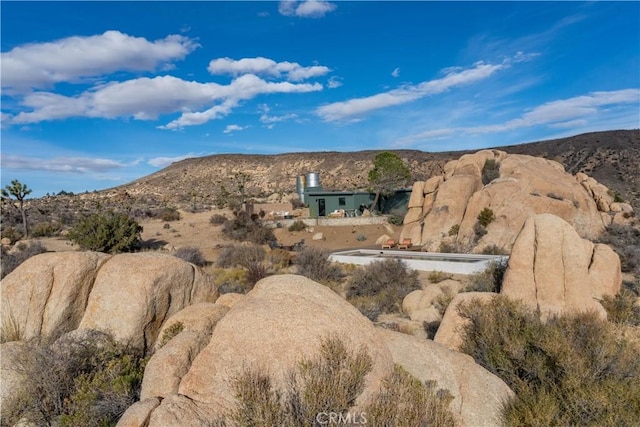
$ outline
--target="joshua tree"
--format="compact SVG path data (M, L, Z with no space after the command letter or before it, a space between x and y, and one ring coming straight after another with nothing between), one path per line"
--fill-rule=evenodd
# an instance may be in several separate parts
M13 202L14 206L20 211L23 223L23 229L25 237L28 237L28 226L26 214L26 210L24 206L24 200L26 196L30 194L32 190L27 188L27 185L21 183L17 180L12 180L10 185L6 185L4 189L0 189L0 196L3 201Z

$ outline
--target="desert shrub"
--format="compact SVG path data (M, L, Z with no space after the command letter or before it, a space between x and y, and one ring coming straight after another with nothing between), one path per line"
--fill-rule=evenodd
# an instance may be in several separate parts
M364 408L367 415L367 422L377 426L436 426L440 427L455 426L455 418L449 408L449 403L454 397L445 389L436 390L436 383L432 381L423 383L413 377L399 365L395 365L393 373L383 380L381 391L374 398L372 402Z
M507 255L508 253L505 249L501 247L494 244L492 244L487 246L482 249L482 254L489 255Z
M10 226L7 226L9 227L3 225L1 229L0 236L2 239L6 238L10 240L11 244L13 244L19 240L23 238L23 233L19 230L14 227Z
M460 229L460 225L458 224L452 225L448 232L448 235L451 236L455 236L458 234Z
M178 321L172 324L165 329L161 338L157 346L159 348L161 348L169 342L173 338L177 335L184 330L184 324Z
M272 230L261 222L258 215L252 218L253 217L243 212L239 212L234 218L224 223L222 228L222 232L225 236L234 240L243 241L249 241L256 244L265 244L270 241L275 239L275 237Z
M466 291L471 292L490 292L499 293L501 289L504 275L508 265L507 261L501 260L503 261L496 261L490 262L485 270L481 272L472 274L469 277L469 283L467 286Z
M636 345L616 337L612 324L599 319L595 312L553 317L546 322L541 321L538 314L525 308L521 303L499 296L489 302L473 301L460 307L459 312L468 321L464 327L464 341L461 349L489 371L503 379L517 396L505 405L503 416L506 425L579 425L583 426L620 425L635 425L640 413L640 351Z
M428 280L432 283L438 283L451 278L452 276L451 274L445 273L441 271L431 271L428 276Z
M288 231L292 232L301 231L305 230L307 226L306 225L303 221L299 220L295 220L288 228Z
M362 242L362 241L366 241L367 239L366 235L362 234L358 234L358 236L356 236L356 240Z
M473 229L476 242L480 240L483 236L487 234L487 229L478 222L474 225Z
M126 409L139 399L139 394L145 362L139 352L116 343L112 337L101 332L88 330L81 335L63 337L57 342L46 344L26 343L27 350L15 360L12 367L23 375L24 379L19 388L14 390L3 407L3 425L13 425L18 422L32 425L93 426L114 425Z
M605 296L601 302L608 315L608 320L614 323L627 324L634 326L640 326L640 306L636 304L638 296L633 291L626 287L623 287L619 293L614 296L616 297Z
M203 255L201 251L198 247L190 246L178 248L173 254L174 256L183 260L201 267L206 266L207 262Z
M267 253L267 260L276 270L280 270L288 268L292 263L292 256L290 252L282 249L273 249Z
M61 224L54 222L45 221L43 222L38 222L31 228L30 232L30 236L35 238L40 237L50 237L54 236L58 234L61 228Z
M614 196L614 202L619 203L625 202L622 196L619 192L614 192L613 198Z
M20 323L15 317L12 313L4 315L2 319L2 325L0 329L0 344L3 343L17 341L22 341L24 338L24 332Z
M500 174L499 169L500 171L500 163L494 159L487 159L484 164L482 171L482 182L484 186L488 184L495 179L499 178Z
M438 251L441 253L462 253L467 252L460 245L454 242L449 243L449 242L442 241L440 244Z
M312 247L306 247L297 253L294 262L298 269L298 274L309 278L317 282L325 284L341 280L343 277L343 273L341 267L329 260L330 251Z
M237 404L229 416L238 426L311 426L318 425L317 414L322 413L344 413L354 406L355 401L364 388L365 378L372 368L372 360L364 348L354 351L347 348L341 339L334 337L329 337L322 340L319 353L316 357L301 360L297 368L286 375L288 380L285 391L276 389L269 374L252 368L246 368L233 378L231 384Z
M484 208L479 214L477 218L478 222L481 226L486 228L488 225L496 219L493 211L489 208Z
M387 219L388 223L399 226L402 225L404 220L403 217L396 215L389 215Z
M421 289L418 271L410 269L400 260L388 259L386 260L373 262L355 271L347 283L347 299L353 304L367 317L375 321L380 313L401 312L402 299L413 290Z
M300 198L295 197L290 200L292 209L294 210L302 208L305 206L303 202L300 199Z
M634 227L629 225L621 225L613 223L598 237L598 242L611 245L620 258L622 271L631 273L640 274L640 229Z
M263 261L265 259L266 251L261 246L249 244L242 244L240 245L229 245L224 247L220 253L217 260L216 265L223 268L230 268L239 266L247 269L250 264Z
M225 223L229 219L224 215L219 214L215 214L210 217L210 224L215 225L221 225Z
M178 210L174 208L167 208L169 207L162 209L159 214L159 215L162 220L167 222L176 221L180 220L181 216Z
M136 221L124 213L108 212L107 213L93 214L78 221L69 232L68 237L71 241L79 245L81 249L110 253L131 252L140 248L142 227Z
M0 259L0 278L3 278L14 270L25 261L33 256L46 252L46 248L39 241L33 241L28 244L20 245L21 244L16 245L16 250L9 252L5 252L3 248L2 256Z

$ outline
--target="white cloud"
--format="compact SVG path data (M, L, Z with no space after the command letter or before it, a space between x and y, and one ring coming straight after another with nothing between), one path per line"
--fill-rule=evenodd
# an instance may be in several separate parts
M546 125L558 127L574 126L587 118L602 112L601 107L631 104L637 107L640 102L640 89L626 89L615 91L604 91L592 92L588 94L571 98L549 102L539 106L525 113L518 118L499 124L474 127L465 129L465 133L483 133L500 132L539 125Z
M151 42L142 37L133 37L118 31L107 31L101 35L87 36L76 36L46 43L37 43L20 46L1 54L2 89L24 90L49 87L58 82L77 82L86 78L106 75L118 71L151 71L166 63L182 59L199 46L190 38L179 35L170 35L162 39Z
M307 67L304 67L297 63L287 62L277 62L271 59L262 57L248 58L244 58L236 60L226 57L211 60L207 69L212 75L227 74L235 76L246 74L264 75L278 78L284 75L287 80L297 82L324 75L331 71L328 67L316 65Z
M491 76L496 72L508 66L504 63L500 64L487 64L483 62L477 62L469 69L447 69L445 77L421 83L417 85L406 85L390 91L363 98L357 98L342 102L337 102L319 107L315 112L326 121L334 121L354 118L375 110L391 106L403 104L428 96L444 92L454 87L461 86L483 80Z
M25 156L9 156L3 155L1 159L2 168L13 170L24 170L73 173L83 174L91 172L98 173L102 173L128 166L121 162L109 159L78 157L67 157L45 158Z
M163 168L175 162L190 158L198 157L200 155L191 152L180 156L170 157L159 157L153 158L147 161L149 165L160 168Z
M392 71L391 75L396 78L399 77L400 73L400 68L396 68Z
M430 130L411 135L401 138L394 142L394 145L398 147L401 146L410 146L418 142L427 140L431 140L444 139L455 134L457 129L449 128L440 129Z
M328 80L327 85L327 87L331 89L337 88L343 85L342 81L337 77L333 76Z
M337 7L336 5L327 1L317 0L304 0L301 2L288 0L284 0L279 3L278 11L283 15L288 16L294 16L306 18L318 18L322 17L328 13L334 11Z
M50 120L58 120L71 117L126 118L131 117L138 120L153 120L162 114L181 112L181 117L160 128L171 129L200 124L225 116L242 101L253 98L261 94L280 93L302 93L322 90L322 84L298 84L287 82L267 82L254 75L247 74L237 78L228 85L187 81L171 76L164 76L152 78L142 78L103 85L82 93L74 98L47 92L37 92L29 94L23 98L22 105L32 111L22 111L7 121L13 124L27 124ZM213 104L209 109L199 112L192 111Z
M228 134L229 134L236 131L241 131L247 128L234 124L230 124L232 125L227 125L223 133Z

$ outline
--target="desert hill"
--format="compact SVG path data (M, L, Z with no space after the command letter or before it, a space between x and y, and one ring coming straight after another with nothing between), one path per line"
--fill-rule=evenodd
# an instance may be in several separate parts
M239 173L249 174L246 190L249 196L269 196L276 193L289 194L295 192L296 176L310 172L318 172L323 188L338 190L367 188L367 173L372 168L374 156L380 151L369 150L356 152L316 152L263 155L224 154L181 160L157 172L122 186L100 192L106 194L124 190L132 196L141 195L153 196L175 203L185 203L190 201L194 193L204 199L215 198L223 188L231 193L235 188L232 178ZM640 163L640 129L588 133L566 138L497 148L511 154L525 154L560 161L568 173L584 172L620 194L633 205L636 210L640 208L640 175L637 170ZM443 173L445 163L473 151L455 151L431 153L414 150L391 150L403 159L410 168L415 181L425 180L434 175Z

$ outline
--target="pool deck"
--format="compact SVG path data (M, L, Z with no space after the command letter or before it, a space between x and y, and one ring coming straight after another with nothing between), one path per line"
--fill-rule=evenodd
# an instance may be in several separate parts
M372 262L379 261L385 259L397 259L401 260L411 269L425 271L440 271L448 273L468 275L484 271L491 262L507 261L509 256L499 255L465 254L441 253L424 252L412 250L391 250L369 249L353 249L335 252L330 255L329 259L333 261L347 264L366 265Z

